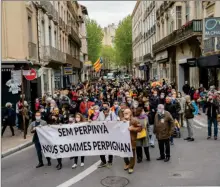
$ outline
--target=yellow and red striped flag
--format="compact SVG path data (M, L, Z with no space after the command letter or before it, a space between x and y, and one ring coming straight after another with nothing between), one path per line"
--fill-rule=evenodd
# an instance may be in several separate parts
M96 62L95 62L93 66L96 72L100 71L101 68L103 64L102 58L100 56Z

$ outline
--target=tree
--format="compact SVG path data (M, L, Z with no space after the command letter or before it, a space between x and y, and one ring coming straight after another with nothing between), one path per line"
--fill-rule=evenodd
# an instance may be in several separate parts
M129 15L120 22L117 29L116 28L115 39L115 45L116 57L116 61L117 65L121 66L125 66L129 67L131 65L132 61L132 19L130 15Z
M98 25L96 21L91 19L87 19L86 22L87 35L88 51L88 57L91 62L92 60L92 63L96 62L96 61L100 56L101 51L102 47L102 43L103 35L102 28Z
M115 63L115 52L114 48L110 47L112 46L103 45L102 48L101 52L101 56L103 60L104 64L103 65L105 68L110 69L111 65Z

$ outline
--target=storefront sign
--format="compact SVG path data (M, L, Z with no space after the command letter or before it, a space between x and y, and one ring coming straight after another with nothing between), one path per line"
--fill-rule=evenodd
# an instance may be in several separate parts
M220 37L220 17L214 17L210 18L205 18L205 38L214 37Z
M71 67L64 67L64 75L72 75L73 73L73 68Z
M187 59L187 64L191 67L196 67L197 65L197 59L195 58L189 58L191 59Z

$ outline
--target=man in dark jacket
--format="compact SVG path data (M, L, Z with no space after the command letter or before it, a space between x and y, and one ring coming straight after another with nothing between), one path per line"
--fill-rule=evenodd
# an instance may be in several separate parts
M193 121L195 109L192 104L191 101L190 96L188 95L185 97L186 101L184 112L185 117L187 126L188 133L188 137L183 140L194 141L193 134Z
M36 168L40 168L40 167L44 166L42 157L41 146L39 139L37 134L36 127L39 127L47 125L46 121L42 120L41 118L41 114L40 112L36 112L35 116L36 120L31 123L31 133L34 133L33 140L33 144L34 142L37 153L39 163L36 167ZM48 166L51 166L51 163L50 158L47 158L48 164Z
M185 94L188 95L190 91L190 87L187 80L186 82L185 80L185 84L182 89Z
M208 135L207 139L210 139L211 137L212 131L211 133L212 127L212 122L214 125L214 139L217 140L218 130L217 113L218 115L218 106L217 101L213 99L213 96L209 96L207 104L207 108L208 124Z

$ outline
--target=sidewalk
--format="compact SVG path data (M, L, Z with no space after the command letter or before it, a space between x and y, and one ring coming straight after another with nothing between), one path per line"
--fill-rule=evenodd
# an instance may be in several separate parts
M18 128L14 127L15 132L15 136L11 136L11 132L9 127L7 127L5 132L2 138L1 139L1 156L2 158L14 153L31 145L32 145L32 134L28 132L28 133L25 140L23 137L23 133L20 133L22 132L16 129Z

